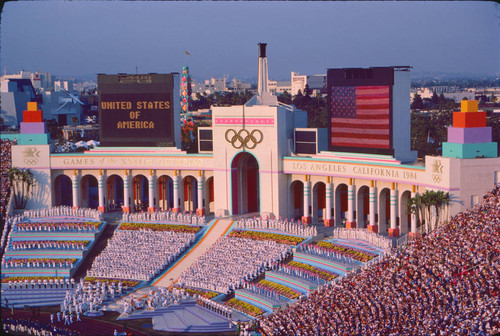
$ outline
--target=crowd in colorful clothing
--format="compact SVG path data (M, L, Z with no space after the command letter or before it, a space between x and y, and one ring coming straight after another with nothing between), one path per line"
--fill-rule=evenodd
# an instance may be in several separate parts
M388 257L340 280L332 283L302 299L289 308L259 319L259 323L267 335L342 335L346 334L375 335L490 335L500 331L500 187L497 187L472 209L457 215L430 234L414 240L405 248L393 251Z
M138 230L116 230L113 236L108 242L108 244L101 254L97 256L87 274L89 277L97 277L129 279L148 281L157 275L171 263L195 241L195 234L191 233L168 231L155 231L144 229Z
M0 142L0 215L5 216L7 209L10 192L10 182L8 174L9 170L12 166L12 154L11 147L15 142L5 139L1 139Z
M181 274L178 283L181 286L186 286L211 290L223 293L227 293L241 287L245 281L250 281L259 275L265 270L280 262L291 253L291 249L290 245L282 244L269 240L262 241L245 238L240 238L223 236L203 255L198 258L192 265Z

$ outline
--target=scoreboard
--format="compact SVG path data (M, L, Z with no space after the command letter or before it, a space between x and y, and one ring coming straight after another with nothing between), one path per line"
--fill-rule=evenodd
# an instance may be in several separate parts
M178 92L174 95L175 79L175 74L136 74L132 75L124 74L112 75L98 74L100 137L101 146L149 146L157 146L168 147L175 146L175 128L180 126L180 121L175 117L174 104L178 103Z

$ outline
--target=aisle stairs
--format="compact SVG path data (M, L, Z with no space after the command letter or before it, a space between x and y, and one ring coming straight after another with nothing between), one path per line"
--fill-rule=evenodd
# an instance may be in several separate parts
M234 222L233 218L223 218L215 221L208 230L208 232L202 237L200 241L189 250L187 252L181 259L174 264L161 276L151 285L155 286L168 287L175 283L182 273L182 272L188 268L202 255L222 236L230 229Z

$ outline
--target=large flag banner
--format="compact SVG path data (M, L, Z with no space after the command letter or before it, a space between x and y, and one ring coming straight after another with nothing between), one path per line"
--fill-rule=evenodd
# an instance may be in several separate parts
M331 103L330 107L331 111L331 137L330 141L332 146L390 149L390 86L331 86Z

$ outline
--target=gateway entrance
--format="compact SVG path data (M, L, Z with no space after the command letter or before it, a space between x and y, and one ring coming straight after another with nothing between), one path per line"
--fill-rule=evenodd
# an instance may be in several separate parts
M232 204L232 215L254 212L260 212L260 195L259 166L255 157L247 152L243 152L236 155L231 164Z

